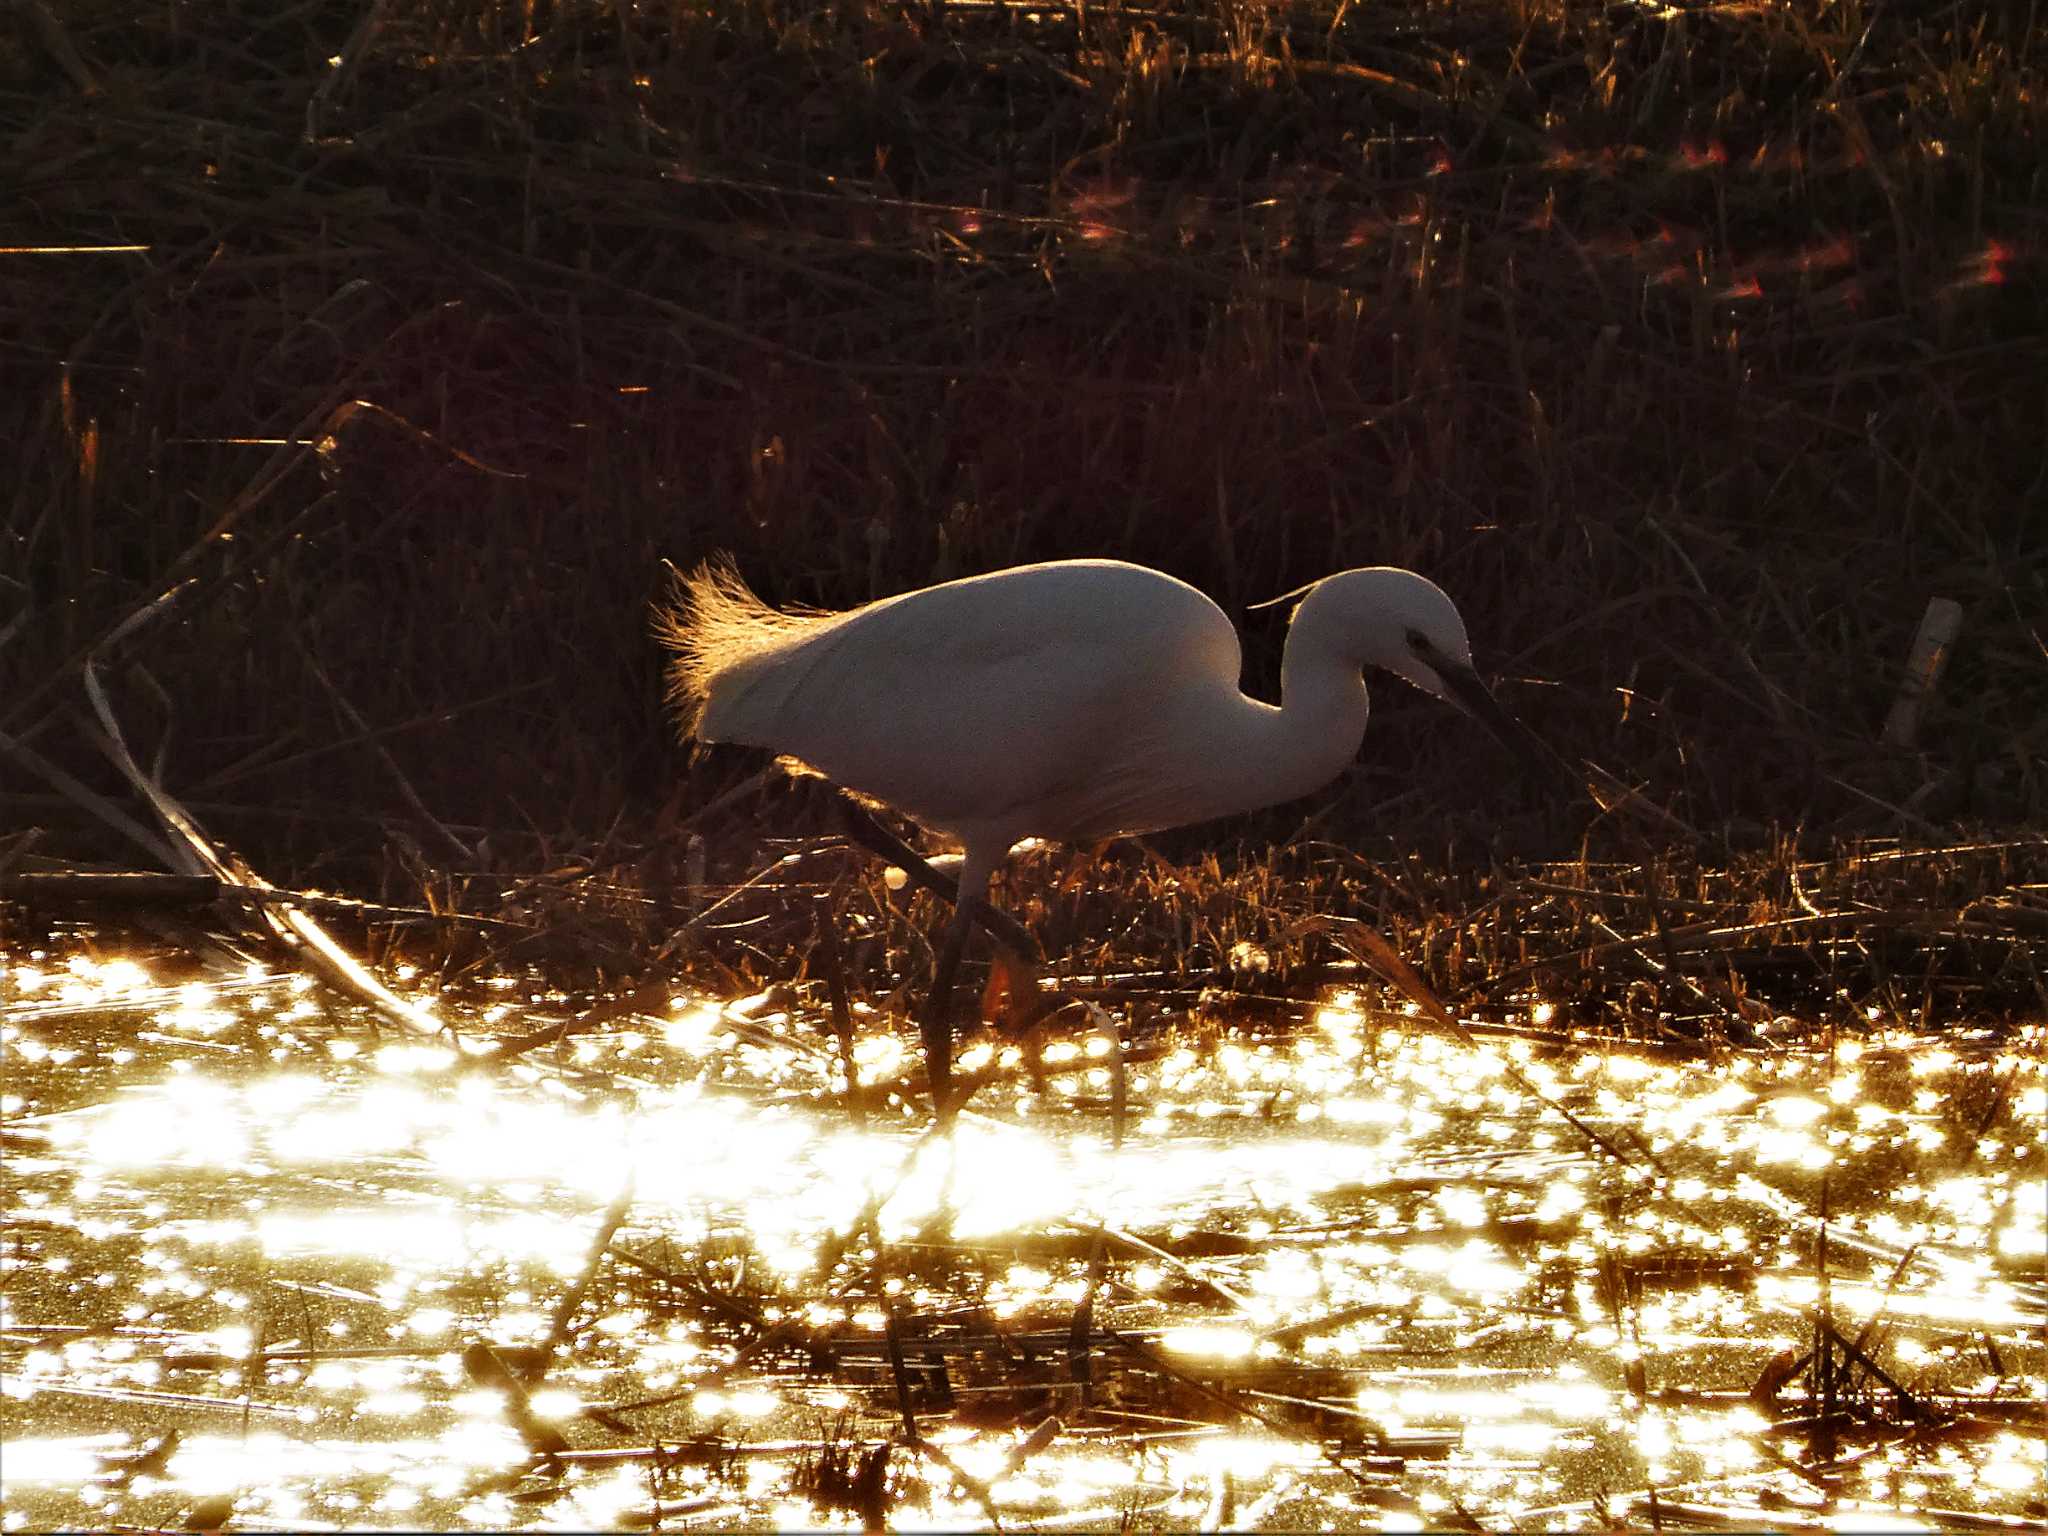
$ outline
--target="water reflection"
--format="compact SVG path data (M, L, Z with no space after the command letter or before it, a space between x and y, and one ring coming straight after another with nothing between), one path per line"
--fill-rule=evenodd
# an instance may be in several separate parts
M896 1526L1322 1525L1407 1529L1464 1521L1569 1530L1628 1520L1655 1487L1667 1523L1767 1510L1773 1523L1861 1529L1935 1508L2020 1518L2040 1514L2044 1351L2043 1031L1928 1041L1875 1028L1857 1042L1695 1063L1436 1039L1341 995L1288 1028L1185 1019L1118 1053L1101 1032L1054 1040L1035 1075L1012 1042L983 1040L962 1063L993 1078L948 1141L907 1105L850 1119L827 1035L804 1011L680 998L668 1016L490 1066L471 1049L373 1037L286 975L173 980L135 959L92 960L83 950L10 963L0 996L6 1075L5 1526L175 1523L215 1499L247 1526L633 1525ZM471 1042L532 1027L510 983L438 1009ZM854 1064L864 1085L888 1085L913 1065L911 1038L868 1014ZM1840 1397L1819 1482L1811 1352L1825 1316ZM609 1206L625 1218L593 1267Z

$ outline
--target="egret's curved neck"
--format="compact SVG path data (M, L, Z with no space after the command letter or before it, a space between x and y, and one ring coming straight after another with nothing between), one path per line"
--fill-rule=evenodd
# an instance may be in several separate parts
M1368 699L1360 664L1337 649L1328 614L1319 611L1312 593L1292 623L1283 656L1281 706L1272 722L1265 769L1276 800L1310 793L1336 777L1358 752L1368 720Z
M1357 753L1367 720L1367 698L1360 665L1343 657L1332 631L1299 615L1290 630L1282 665L1282 701L1279 708L1245 695L1234 681L1165 704L1166 716L1159 729L1160 760L1148 766L1148 779L1162 776L1174 782L1168 815L1146 806L1143 821L1126 816L1119 826L1124 831L1147 831L1260 809L1309 795L1334 779Z
M1241 731L1230 743L1220 742L1205 775L1215 802L1211 815L1273 805L1315 793L1351 763L1366 732L1366 680L1357 658L1348 654L1348 628L1328 594L1312 591L1294 615L1280 664L1280 710L1239 695Z

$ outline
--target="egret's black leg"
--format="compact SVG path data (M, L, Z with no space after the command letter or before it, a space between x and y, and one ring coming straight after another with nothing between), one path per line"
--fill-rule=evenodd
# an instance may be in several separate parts
M893 865L902 869L913 883L939 896L950 904L958 903L958 882L935 869L909 845L886 828L862 805L848 794L840 793L837 797L842 827L853 840Z
M838 796L843 828L852 839L905 872L911 881L957 906L960 900L958 882L932 868L924 858L880 824L863 805L843 793ZM967 904L972 917L1001 945L1030 967L1043 968L1045 959L1042 949L1026 927L978 895Z
M949 1128L954 1116L952 1073L953 1030L950 1019L951 1002L970 924L959 914L947 923L936 955L933 979L919 1023L935 1114L941 1125Z

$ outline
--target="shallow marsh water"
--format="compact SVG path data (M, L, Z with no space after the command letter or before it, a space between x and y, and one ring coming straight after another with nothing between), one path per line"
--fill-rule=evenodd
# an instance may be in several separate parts
M833 1094L839 1052L808 998L673 999L667 1010L487 1066L478 1049L587 1007L523 976L428 1001L460 1040L382 1035L299 977L134 955L76 933L0 956L6 1294L0 1330L5 1529L231 1521L231 1529L659 1527L1597 1529L1659 1520L1678 1529L1750 1519L1789 1529L2025 1528L2043 1517L2048 1083L2041 1027L1922 1036L1873 1020L1855 1036L1689 1061L1433 1035L1338 992L1280 1022L1212 1014L1127 1027L1123 1063L1106 1033L1055 1033L1036 1082L1003 1041L969 1042L962 1066L996 1069L949 1142L905 1105L855 1112ZM864 1081L911 1071L914 1034L864 1014L856 1056ZM1825 1318L1840 1337L1827 1404L1802 1361Z

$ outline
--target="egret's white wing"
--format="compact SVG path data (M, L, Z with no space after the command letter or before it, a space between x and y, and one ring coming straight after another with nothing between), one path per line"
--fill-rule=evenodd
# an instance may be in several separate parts
M839 782L892 804L930 825L950 829L1015 819L1021 830L1071 836L1061 818L1113 819L1159 780L1157 757L1174 743L1145 747L1148 720L1166 727L1178 697L1235 687L1240 664L1236 634L1225 616L1197 591L1158 573L1113 562L1068 563L997 572L889 599L820 624L715 696L706 716L720 739L746 742L794 755Z

